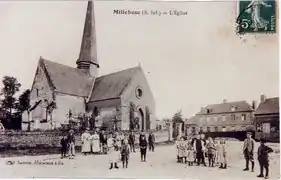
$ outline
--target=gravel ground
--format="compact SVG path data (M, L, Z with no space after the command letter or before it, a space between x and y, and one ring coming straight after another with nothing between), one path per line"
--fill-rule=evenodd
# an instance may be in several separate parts
M255 172L243 172L244 164L243 154L241 152L242 146L242 142L238 142L228 141L228 152L230 156L229 162L229 166L227 170L222 170L217 167L212 168L200 166L201 167L194 166L190 167L184 164L180 164L176 163L175 152L175 148L173 145L157 146L154 153L149 152L147 156L147 162L140 162L140 156L139 152L130 155L129 168L125 169L121 168L120 169L108 170L108 155L94 155L84 156L79 154L73 159L65 159L61 160L58 155L28 156L1 158L0 161L0 178L152 178L195 179L257 179L256 177L259 171L258 163L256 162ZM270 179L280 179L280 153L272 153L270 156ZM57 163L57 165L44 165L34 163L36 160L42 162ZM279 152L279 144L268 144L278 152ZM7 165L8 162L14 162L14 165ZM30 164L19 164L21 163L32 163ZM256 148L257 150L258 143L256 143Z

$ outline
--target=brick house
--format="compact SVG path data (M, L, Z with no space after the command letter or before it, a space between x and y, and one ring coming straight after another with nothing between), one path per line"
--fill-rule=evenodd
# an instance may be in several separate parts
M105 121L120 130L139 129L155 129L156 124L155 119L155 104L153 95L145 76L144 72L141 66L134 67L102 76L98 76L98 70L100 67L97 56L95 27L93 2L89 0L88 4L79 58L76 62L77 68L64 65L40 57L31 90L30 98L32 109L29 120L32 122L31 129L52 129L60 127L70 121L75 119L82 114L86 114L95 119L97 125L101 126Z
M280 142L279 141L279 97L269 98L268 99L265 95L261 95L261 101L255 113L256 135L256 139L264 138L270 141Z
M254 129L254 110L256 106L256 102L254 100L252 106L248 103L246 101L228 102L225 100L220 104L212 104L201 108L201 111L194 116L188 119L185 123L186 123L187 133L192 134L200 132L225 132L246 131L248 130L253 131Z

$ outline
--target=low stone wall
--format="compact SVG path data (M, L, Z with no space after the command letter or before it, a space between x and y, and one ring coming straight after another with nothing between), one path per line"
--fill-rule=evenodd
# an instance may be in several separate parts
M34 132L29 132L15 131L13 132L0 132L0 154L10 153L12 151L21 151L19 150L27 151L29 151L25 153L29 154L36 151L37 155L41 151L45 151L53 149L57 152L57 150L60 146L60 140L63 136L63 132L56 131ZM169 131L165 130L160 130L162 131L154 131L155 139L156 139L156 143L161 143L170 141L169 136ZM76 142L77 150L79 151L81 147L82 142L81 141L81 133L77 133L75 134L76 138ZM135 131L136 139L136 144L138 143L139 133ZM145 133L148 138L148 132L145 132Z

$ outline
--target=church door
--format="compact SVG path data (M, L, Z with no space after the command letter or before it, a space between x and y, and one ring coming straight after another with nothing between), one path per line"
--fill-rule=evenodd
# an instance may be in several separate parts
M149 130L150 128L150 112L148 107L146 105L146 129Z
M141 118L140 116L141 122L141 130L144 130L145 128L144 114L142 110L143 109L139 109L139 111Z

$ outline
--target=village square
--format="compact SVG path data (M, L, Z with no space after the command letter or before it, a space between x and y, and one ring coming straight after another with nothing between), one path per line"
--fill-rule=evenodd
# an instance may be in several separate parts
M201 64L208 63L204 54L214 55L213 61L219 61L230 56L224 52L231 52L236 50L222 50L228 45L222 45L220 51L211 48L210 44L201 48L202 44L213 41L222 38L230 38L227 30L222 27L208 35L210 41L205 38L188 41L193 43L186 46L186 40L178 49L185 53L191 48L177 66L169 56L175 59L177 53L173 53L163 50L166 54L151 52L152 48L145 49L149 43L143 42L138 51L145 51L147 56L161 60L155 68L149 68L148 62L140 60L135 66L126 66L120 69L122 63L113 58L107 65L120 67L103 72L105 61L99 54L108 50L110 55L119 45L114 47L103 43L99 39L110 37L110 33L103 36L98 24L103 24L107 18L97 18L98 9L95 5L102 2L88 1L84 12L82 36L79 40L80 49L76 59L71 56L71 63L63 63L54 59L48 58L46 54L38 56L31 85L28 89L16 74L22 71L29 72L31 67L3 74L0 95L0 178L153 178L216 179L280 179L280 149L278 75L278 69L275 74L272 69L278 62L278 42L270 39L273 54L270 61L258 67L237 70L233 59L224 65L216 65L212 62L207 66ZM275 32L275 23L267 21L269 16L258 16L259 6L263 5L274 14L275 1L261 4L254 0L248 3L238 3L240 16L243 20L252 18L252 25L247 27L238 23L238 33L248 33L267 32L267 26L271 27L268 32ZM249 41L241 55L238 59L248 56L255 58L261 63L269 53L254 48L263 46L250 44L259 40L244 40L243 42ZM147 40L151 40L151 46L155 47L152 42L157 42L164 45L163 40L166 34L161 34L162 39L157 39L159 32L149 38L144 35ZM191 61L184 65L189 53L193 54L194 48L204 52L196 52L194 56L198 61ZM237 47L242 43L234 30L229 45L237 43ZM184 16L176 18L188 18L189 14L185 9L179 10L174 9L173 12L184 12ZM117 15L126 14L124 10L119 10L112 14L112 9L110 13L115 19ZM129 47L138 41L128 43L130 37L120 40ZM258 80L250 75L249 70L260 75ZM158 79L151 83L152 76L158 72ZM233 5L225 3L217 6L228 8ZM248 77L254 85L250 88L247 79ZM212 4L203 6L207 9L211 7L215 8ZM236 18L230 13L224 17ZM191 67L200 67L195 73ZM135 36L147 33L147 29ZM208 66L216 69L209 72ZM214 75L218 68L222 72ZM110 28L115 32L121 29ZM127 50L120 53L125 56ZM158 70L165 66L167 70ZM198 60L202 57L206 62ZM163 85L158 90L157 85ZM158 107L162 107L159 112Z

